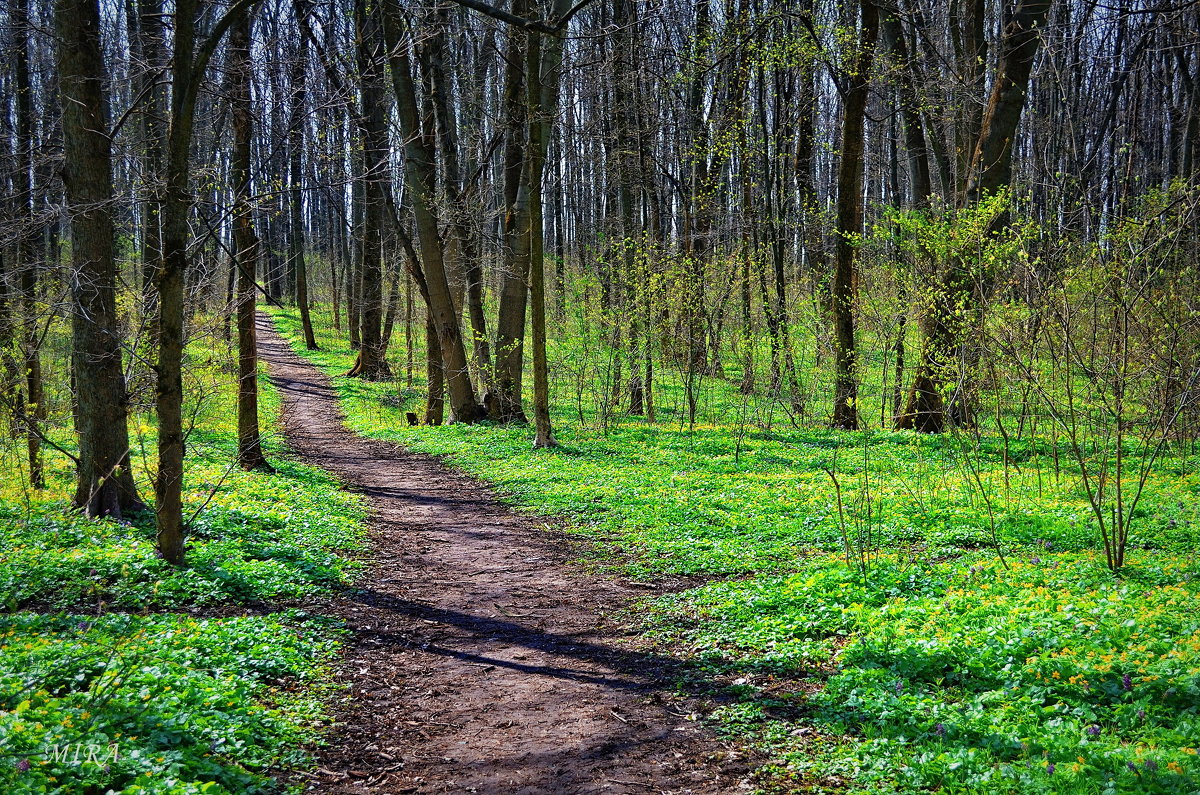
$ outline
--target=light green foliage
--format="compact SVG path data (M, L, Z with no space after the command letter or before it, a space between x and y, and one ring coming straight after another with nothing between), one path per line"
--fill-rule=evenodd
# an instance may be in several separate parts
M276 789L261 772L303 763L303 745L314 742L324 718L320 697L329 687L325 668L335 649L331 628L294 614L204 620L175 614L140 616L117 614L92 617L21 612L0 617L0 734L3 760L0 764L0 789L6 792L251 793Z
M230 468L235 448L227 438L220 444L196 445L187 471L186 505L192 513L208 502L193 524L189 539L189 566L183 570L171 567L156 555L152 515L142 515L125 522L88 520L64 509L64 487L26 505L15 499L0 501L0 604L10 611L29 606L65 608L80 604L109 606L123 609L296 598L347 583L357 566L336 553L356 546L361 526L362 509L319 470L280 460L279 474L271 477Z
M983 555L932 563L892 560L876 568L867 587L837 559L814 560L798 575L714 584L660 601L656 621L667 634L687 639L700 657L773 675L809 675L825 683L802 707L824 735L839 738L823 757L811 758L811 748L777 737L776 745L798 775L819 776L831 758L855 773L865 789L908 791L932 787L958 792L1185 792L1200 786L1200 716L1200 620L1188 607L1200 595L1193 561L1167 557L1118 581L1094 555L1050 551L1011 562L1008 570ZM772 729L767 716L731 710L764 735Z
M1187 792L1200 788L1200 621L1193 610L1200 567L1193 555L1200 526L1200 463L1188 449L1173 447L1149 476L1139 512L1139 550L1121 577L1108 572L1079 475L1053 436L1027 434L1006 444L995 432L928 435L875 431L856 434L738 422L745 399L731 382L713 381L706 415L731 421L687 428L676 409L678 382L660 370L660 424L613 417L603 424L564 388L554 409L560 451L532 451L529 428L483 425L409 428L402 415L420 404L418 391L334 377L352 429L434 454L491 483L523 510L568 518L570 527L598 539L599 565L619 564L632 575L695 574L716 576L711 583L651 603L649 626L664 640L684 644L708 674L741 682L728 689L737 699L715 713L722 730L763 745L781 763L764 770L761 783L769 792L820 785L878 792ZM865 573L845 563L828 467L842 483L849 522L870 526L875 547ZM304 353L333 376L347 368L353 354L330 336L319 353ZM581 342L558 339L551 355L562 369L589 360ZM1007 568L993 549L990 527L994 517ZM295 317L279 312L277 320L297 340Z
M278 473L243 472L234 465L236 445L233 376L218 364L230 360L220 344L199 336L189 348L188 411L191 421L184 493L186 515L193 518L188 538L188 568L171 568L155 554L153 514L134 514L125 521L87 520L68 508L73 472L65 455L48 454L49 488L38 494L23 485L18 466L20 451L8 447L0 487L0 792L253 793L280 789L266 774L300 765L326 719L322 704L331 687L328 666L336 649L337 628L296 610L244 617L266 603L294 603L349 584L360 566L345 554L361 549L365 507L322 471L290 461L273 427L280 397L264 378L262 408L268 454ZM141 412L131 420L135 470L143 499L154 494L146 473L156 449L152 415ZM69 449L74 442L65 422L49 426L59 444Z
M873 231L872 238L876 245L885 240L893 245L897 254L942 270L953 264L967 272L972 279L991 279L1027 255L1024 248L1036 230L1033 224L1007 226L1000 234L994 231L997 220L1012 210L1012 202L1007 192L1001 191L965 208L929 210L909 210L887 208L883 218Z

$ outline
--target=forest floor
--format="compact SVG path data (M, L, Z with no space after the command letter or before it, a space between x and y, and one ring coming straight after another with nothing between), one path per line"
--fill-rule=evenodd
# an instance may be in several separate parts
M661 594L665 588L591 573L578 562L586 542L537 525L500 504L485 487L429 456L357 436L344 427L336 393L324 375L293 352L265 314L259 314L259 350L281 394L288 443L304 461L326 469L369 500L371 533L368 566L357 586L328 608L349 630L338 678L349 688L335 711L337 724L308 787L320 792L643 793L716 793L744 789L749 766L745 756L720 742L698 719L698 709L717 692L715 685L675 658L648 649L614 615L637 600Z

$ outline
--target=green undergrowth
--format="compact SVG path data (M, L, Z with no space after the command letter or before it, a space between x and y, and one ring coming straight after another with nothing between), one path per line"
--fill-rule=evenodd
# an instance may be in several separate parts
M73 473L67 456L47 451L48 488L36 493L22 483L19 450L5 449L5 475L0 481L0 791L18 793L244 793L278 791L273 774L306 763L305 747L318 740L339 630L298 608L353 581L360 567L353 557L363 544L365 506L322 471L291 461L276 431L280 396L263 378L261 411L265 448L276 473L246 472L233 465L236 436L232 372L219 363L233 360L221 343L198 337L189 347L185 513L190 519L186 569L171 568L156 553L152 512L135 513L122 521L86 519L69 508ZM133 465L143 499L150 500L155 428L141 415L132 422ZM68 428L49 428L67 450L74 443Z
M201 619L175 614L81 616L22 612L0 618L0 736L3 740L0 786L5 792L236 793L272 792L278 787L263 773L305 764L304 746L315 741L325 720L322 698L330 688L326 667L336 648L334 629L293 612L267 616Z
M1051 546L1056 551L1094 550L1097 536L1088 504L1075 476L1061 466L1056 474L1044 445L1028 443L1009 449L1010 470L1001 471L1001 453L992 439L977 446L960 437L880 431L858 433L777 425L769 431L755 424L682 426L670 418L654 425L628 419L601 430L576 420L573 406L557 404L551 408L560 447L547 452L531 449L532 428L489 424L409 427L404 413L423 411L421 384L407 390L393 381L370 382L337 376L350 368L354 354L339 336L319 334L321 351L297 350L332 376L350 427L365 436L399 442L412 449L441 456L455 466L492 484L515 506L535 513L570 517L574 528L595 533L637 556L632 564L651 573L726 575L793 570L809 556L840 547L843 529L830 471L842 486L847 532L869 534L879 546L913 548L933 556L992 546L992 517L1003 548ZM1200 461L1171 459L1150 476L1138 518L1137 544L1156 550L1186 550L1197 537ZM294 343L298 338L295 313L274 311L276 320ZM987 486L992 509L976 485L975 472ZM736 387L727 384L727 400L737 402ZM871 515L855 509L867 500ZM676 387L664 377L665 395Z
M1172 449L1149 477L1135 520L1131 563L1119 578L1106 570L1088 500L1067 460L1043 437L1002 445L1000 438L797 428L748 414L735 383L711 386L709 400L722 405L707 416L734 420L689 427L666 407L677 404L678 383L662 375L659 424L629 419L602 424L560 389L552 411L559 450L532 451L530 428L489 426L408 427L403 412L421 410L420 382L409 388L335 377L349 368L354 355L340 338L325 332L320 352L299 351L334 377L350 428L432 454L492 484L518 509L567 518L570 528L597 538L601 565L615 565L639 579L675 574L708 576L710 583L648 604L650 630L688 652L705 671L739 697L714 715L722 729L762 747L776 760L759 775L764 791L840 789L865 792L1200 792L1200 620L1196 613L1200 479L1195 455ZM551 341L551 366L571 362L573 341ZM291 313L276 312L277 322L295 343L297 321Z
M652 622L662 635L685 642L699 660L715 670L739 670L766 693L781 679L801 678L816 686L783 694L817 735L793 735L792 726L771 718L771 699L749 698L718 713L728 728L757 738L780 757L775 783L822 781L839 772L867 791L1158 793L1196 792L1200 786L1200 714L1200 617L1193 611L1200 589L1192 561L1159 559L1115 580L1092 554L1052 553L1008 561L1009 569L983 555L941 563L882 558L863 578L835 558L814 559L796 574L717 583L657 601Z

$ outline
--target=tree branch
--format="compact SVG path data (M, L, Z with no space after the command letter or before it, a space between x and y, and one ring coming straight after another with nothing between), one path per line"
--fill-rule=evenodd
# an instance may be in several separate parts
M478 0L453 0L458 4L509 24L528 30L536 31L550 35L558 35L561 26L553 26L547 23L539 17L525 18L494 7Z
M193 61L191 80L193 85L202 80L209 61L217 48L221 39L230 26L242 15L259 2L259 0L238 0L217 22L197 51Z

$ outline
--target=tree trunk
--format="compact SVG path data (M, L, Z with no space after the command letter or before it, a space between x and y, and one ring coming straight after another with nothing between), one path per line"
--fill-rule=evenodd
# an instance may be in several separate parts
M182 422L182 359L184 343L184 278L188 263L189 157L195 96L192 78L197 0L176 0L174 19L175 37L171 71L172 75L171 107L162 208L163 261L158 276L159 352L157 371L156 410L158 422L158 471L155 484L158 545L160 552L169 563L182 567L185 561L182 491L184 444Z
M457 421L471 423L479 419L481 414L470 377L460 326L454 307L446 272L436 210L434 145L426 136L419 119L420 109L416 99L411 70L411 61L402 28L404 18L395 0L384 0L384 29L390 57L390 66L401 129L405 138L405 167L406 183L411 195L419 243L428 312L433 322L441 353L442 373L449 391L453 416Z
M27 0L16 0L12 10L12 26L16 36L14 66L16 109L16 168L13 175L13 188L17 202L17 227L16 264L21 324L21 371L24 375L24 394L18 389L16 415L25 433L29 482L34 489L41 489L45 486L41 448L41 432L39 426L45 414L41 362L37 291L39 270L37 258L33 184L34 160L32 93L29 71L29 45L31 32Z
M907 42L900 19L894 11L886 10L881 29L886 43L901 67L899 82L899 103L903 125L904 143L909 162L909 173L912 205L916 207L927 207L932 190L932 178L925 133L920 111L921 100L916 88L915 67L908 51Z
M639 354L644 341L651 337L641 329L640 294L641 281L635 271L641 261L637 247L645 241L636 228L634 195L639 183L639 155L637 113L635 102L638 73L635 63L638 32L635 4L630 0L614 0L612 13L614 22L612 91L613 113L615 188L621 235L620 248L621 278L627 298L626 310L615 318L616 336L620 337L622 313L628 318L628 345L630 364L628 388L629 403L628 414L635 416L644 415L645 407L643 374ZM614 395L619 394L622 384L614 384Z
M445 386L443 372L443 359L437 325L431 314L427 310L426 317L426 340L427 346L426 369L427 390L425 415L423 422L427 425L442 425L444 418L444 400Z
M535 448L557 447L550 422L544 277L544 233L542 211L542 182L550 130L556 110L564 44L561 36L551 37L543 49L543 36L536 32L529 32L527 44L527 98L529 125L528 165L529 203L531 328L534 386ZM554 0L551 18L560 18L570 8L567 0Z
M377 381L390 375L384 356L382 333L383 306L382 249L387 193L390 189L388 153L389 149L386 110L383 88L384 50L377 9L368 7L365 0L358 0L355 5L362 112L361 126L364 152L363 226L359 264L361 325L359 355L356 364L347 374Z
M987 0L958 0L952 6L949 30L954 49L959 93L954 102L956 164L958 196L964 195L975 145L979 138L982 122L982 107L980 102L984 94L984 76L988 58L988 43L985 33Z
M529 224L529 199L527 183L522 174L526 166L527 104L523 101L524 71L528 41L526 33L513 27L509 29L502 105L505 145L503 159L504 241L495 351L495 373L492 386L493 394L488 403L492 419L503 422L526 422L522 391L524 342L530 259L528 228ZM512 11L517 16L526 15L528 7L526 0L513 0Z
M157 280L162 261L161 203L162 195L161 179L165 146L167 102L165 83L161 80L161 72L167 68L162 0L138 0L138 34L135 44L145 65L140 87L145 93L141 122L143 138L141 155L146 184L142 207L142 311L147 327L147 348L152 351L157 344Z
M234 205L232 215L234 260L236 264L236 308L238 339L238 386L237 390L238 464L245 469L271 470L262 450L259 430L255 298L255 276L260 244L253 225L251 170L253 110L251 106L251 62L250 58L251 20L245 14L231 27L228 44L229 98L232 108L233 149L230 164L230 179Z
M406 272L404 293L405 309L405 321L404 325L405 333L405 387L410 390L413 386L414 366L414 341L413 326L414 304L412 292L412 278Z
M247 13L253 3L241 2L225 13L197 54L195 31L198 13L198 0L176 0L174 18L175 41L171 66L172 86L162 211L163 261L159 276L159 315L160 341L157 368L156 411L158 422L158 472L155 485L158 547L165 560L180 567L185 563L182 493L184 447L182 404L182 362L184 346L185 277L188 266L188 217L191 204L189 189L189 154L194 124L197 84L203 77L208 60L224 32L239 14Z
M846 93L838 173L837 236L835 251L835 267L831 294L835 335L835 397L832 423L834 427L855 431L859 427L857 357L855 340L856 268L856 241L862 230L862 185L866 105L869 94L869 78L878 31L878 9L871 0L862 0L859 39Z
M1052 5L1052 0L1022 0L1016 6L1006 5L1005 24L994 85L984 113L981 130L971 163L971 170L965 193L967 202L971 204L1008 186L1011 182L1013 141L1025 105L1033 66L1041 40L1041 31Z
M1040 30L1050 10L1052 0L1030 0L1015 7L1008 5L1005 10L1005 25L995 81L971 162L971 174L963 193L967 204L972 205L1008 186L1011 180L1012 143L1024 104L1040 40ZM967 380L958 365L962 336L956 311L967 317L978 310L975 288L963 262L954 261L949 263L920 322L923 340L920 358L903 414L896 423L898 428L937 434L946 428L949 409L944 393L953 382ZM990 231L997 231L1006 221L998 216Z
M363 216L365 207L365 180L361 177L362 167L361 155L353 158L356 170L360 175L351 188L351 206L349 215L351 220L349 239L347 246L348 255L344 261L344 283L346 294L346 307L349 345L352 349L357 350L361 347L360 329L361 323L359 263L361 259L362 246L353 244L354 239L360 239L364 234ZM358 134L361 141L361 129Z
M307 41L301 40L300 52L293 65L289 133L290 228L289 233L289 255L295 280L296 301L299 308L305 345L308 350L318 350L311 319L305 248L303 173L302 167L306 125L305 108L307 65Z
M109 104L104 89L106 78L100 35L99 0L58 0L55 9L64 150L63 180L71 226L72 363L77 404L76 419L79 436L79 453L74 505L90 517L122 518L123 512L143 508L132 477L127 419L128 399L122 364L120 331L116 303L116 272L113 212L111 140L107 132Z
M400 301L401 293L400 283L401 277L399 268L396 264L394 248L389 244L385 253L388 290L381 342L382 355L386 358L393 332Z
M491 359L485 318L480 243L469 218L474 210L466 205L467 193L460 163L458 126L467 122L455 118L451 77L446 70L446 38L449 27L448 8L444 6L437 10L436 29L427 39L425 58L429 74L428 81L445 177L450 238L447 247L447 272L453 274L451 281L459 281L465 296L472 341L472 354L474 369L485 382L490 379ZM456 300L457 317L462 317ZM464 134L469 135L472 131L469 127Z

